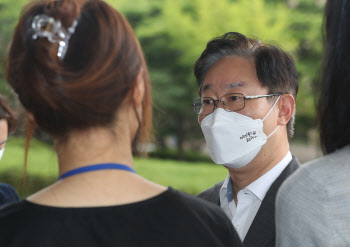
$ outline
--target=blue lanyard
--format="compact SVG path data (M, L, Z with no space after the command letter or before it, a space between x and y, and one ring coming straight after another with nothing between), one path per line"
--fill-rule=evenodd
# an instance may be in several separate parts
M79 174L92 171L103 170L109 169L122 170L131 172L136 173L133 169L127 166L122 164L112 163L105 163L101 164L98 164L81 167L71 170L65 173L58 178L58 181L67 177L68 177Z

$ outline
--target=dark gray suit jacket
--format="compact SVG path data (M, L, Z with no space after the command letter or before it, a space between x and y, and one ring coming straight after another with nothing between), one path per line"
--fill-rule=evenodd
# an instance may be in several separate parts
M274 182L269 189L264 198L259 209L245 238L242 244L246 247L275 247L276 236L275 221L275 201L278 190L281 185L285 179L300 167L300 164L294 155L292 160L280 175ZM214 203L220 206L220 197L219 195L220 189L224 181L222 181L213 187L197 195L197 196L206 200Z
M4 206L6 204L15 202L20 201L20 199L19 195L18 195L13 187L7 184L0 183L0 207Z

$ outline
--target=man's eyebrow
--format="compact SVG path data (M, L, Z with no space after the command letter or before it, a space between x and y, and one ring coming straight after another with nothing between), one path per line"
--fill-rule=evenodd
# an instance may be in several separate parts
M203 86L202 91L205 91L211 88L211 84L206 84L208 85Z
M225 85L225 88L231 89L244 86L245 83L243 82L237 81L239 82L230 83Z
M239 82L235 82L231 83L225 85L225 88L230 89L231 89L244 86L246 84L243 82L237 81ZM205 84L207 85L203 86L202 91L203 92L210 89L213 86L210 84Z
M5 141L0 142L0 145L2 145L6 143L7 141L8 140L3 140Z

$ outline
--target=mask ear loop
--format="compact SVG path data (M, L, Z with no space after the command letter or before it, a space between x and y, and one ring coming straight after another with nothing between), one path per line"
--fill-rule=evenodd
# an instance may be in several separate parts
M269 133L271 134L266 137L268 138L276 132L280 126L281 125L278 125L275 130L271 133Z
M269 111L266 115L262 120L263 122L266 118L270 113L273 109L280 98L282 96L279 96ZM273 132L268 135L267 138L268 138L276 132L280 126L281 125L278 125Z
M280 98L282 96L279 96L269 111L262 120L263 121L264 121L273 109Z

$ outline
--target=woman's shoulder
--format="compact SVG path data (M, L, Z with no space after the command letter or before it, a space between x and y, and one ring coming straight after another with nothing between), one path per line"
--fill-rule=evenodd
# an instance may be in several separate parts
M5 235L8 237L13 235L16 234L16 231L23 221L26 221L26 217L30 215L31 214L26 212L27 210L26 206L23 200L18 202L8 203L1 206L0 207L0 230L2 237ZM2 240L4 239L0 238Z
M192 233L195 234L201 232L202 236L209 234L216 237L217 241L224 244L219 246L241 246L241 242L229 219L218 205L199 198L171 188L168 189L168 197L166 201L167 204L172 206L170 211L168 209L168 214L173 216L175 225L180 225L184 226L190 223Z
M93 211L102 215L105 213L116 212L120 212L125 213L126 211L141 210L148 210L157 208L158 212L180 214L186 212L189 214L194 213L197 215L215 215L219 217L226 217L219 207L211 203L188 194L169 187L169 188L160 194L142 201L118 205L91 207L59 207L42 205L26 200L24 200L18 203L8 205L2 208L0 215L0 217L5 215L23 213L31 213L40 214L44 212L48 216L52 214L53 216L62 215L68 215L72 213L83 216L87 213Z
M188 214L194 221L196 220L203 222L209 226L216 231L221 232L235 232L233 228L232 223L219 206L206 200L190 195L180 191L175 190L170 188L170 193L172 194L172 198L167 202L173 204L177 209L177 210L183 214Z
M2 243L9 243L20 236L21 242L40 243L44 239L56 246L54 242L59 238L67 243L75 243L90 234L92 229L96 232L84 246L92 246L91 243L102 242L114 242L128 243L128 246L139 246L141 239L145 246L237 246L241 246L239 239L230 222L221 209L205 201L170 188L157 196L139 202L121 205L91 208L62 208L39 205L26 200L8 206L0 211L0 231L6 234L1 234L0 239ZM135 229L142 229L137 239L134 234ZM61 232L60 237L55 233ZM112 233L105 235L106 231ZM117 235L120 231L123 235Z
M291 184L295 182L303 182L318 185L322 184L324 186L328 184L329 186L339 184L341 183L341 180L348 181L350 184L350 180L344 174L350 174L350 166L348 162L350 158L350 144L337 151L306 163L301 166L294 174L292 174L288 180Z
M283 198L286 203L304 203L306 199L304 198L310 198L307 200L327 200L331 197L336 196L335 191L339 192L346 191L341 188L349 188L350 184L350 180L348 178L348 174L350 174L350 166L348 162L350 159L350 145L349 145L335 152L311 161L303 165L284 182L279 190L278 199Z
M170 203L173 203L179 207L190 210L191 211L195 211L196 213L209 214L214 214L220 216L218 217L224 216L226 219L226 217L222 211L219 206L215 205L215 204L189 194L170 188L169 189L169 193L171 196L171 198L169 198Z
M16 202L20 200L20 199L17 193L14 188L10 185L2 183L0 183L0 207L8 203Z
M23 236L28 236L26 229L40 229L44 232L52 233L52 229L59 229L63 231L68 221L71 228L84 232L84 229L79 229L86 227L92 222L98 222L116 229L120 229L124 231L130 228L131 233L134 225L143 226L145 230L143 234L147 235L151 235L150 239L154 238L161 242L166 239L175 243L183 243L190 242L192 246L198 243L202 243L202 246L241 246L238 236L234 230L230 221L219 207L206 201L176 190L169 187L166 191L154 197L141 201L133 203L121 205L101 207L79 208L63 208L39 205L26 200L8 206L0 211L0 231L3 229L9 236L18 234L19 230ZM156 232L163 232L163 236L155 236ZM81 222L85 222L82 227Z
M1 206L0 207L0 221L1 223L4 222L4 219L11 218L12 216L16 216L27 210L27 206L25 202L26 201L16 201L18 202L8 203Z
M194 196L178 190L172 189L175 197L178 197L182 199L183 200L179 202L182 202L186 204L190 203L198 209L213 210L216 212L217 212L217 208L221 208L219 206L213 203ZM221 214L221 209L220 212Z

